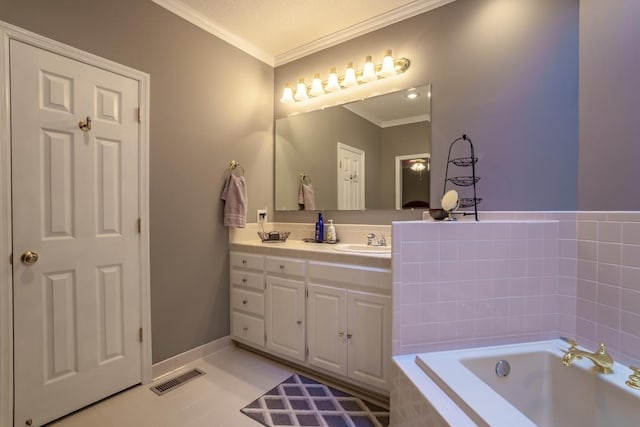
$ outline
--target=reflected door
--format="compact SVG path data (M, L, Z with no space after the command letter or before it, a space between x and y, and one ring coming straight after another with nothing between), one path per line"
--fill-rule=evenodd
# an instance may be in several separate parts
M141 346L138 335L140 324L140 265L138 223L138 82L13 40L10 45L14 275L14 333L15 425L41 425L141 381Z
M337 190L338 198L338 210L361 210L365 209L365 178L364 174L365 168L365 155L364 151L358 149L342 143L337 143L338 161L338 186Z

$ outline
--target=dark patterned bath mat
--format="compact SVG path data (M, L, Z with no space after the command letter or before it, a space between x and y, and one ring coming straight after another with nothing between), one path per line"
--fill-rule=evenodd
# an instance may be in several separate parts
M389 423L389 414L388 410L372 403L300 375L293 375L280 384L243 408L241 412L267 427L283 426L360 427L387 427Z

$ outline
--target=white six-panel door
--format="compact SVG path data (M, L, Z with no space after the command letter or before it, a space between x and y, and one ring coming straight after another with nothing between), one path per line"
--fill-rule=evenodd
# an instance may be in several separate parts
M141 324L140 301L140 262L138 224L139 213L138 126L139 90L137 81L13 40L10 45L11 103L14 284L14 424L21 427L29 419L33 425L40 425L141 381L141 348L138 333ZM91 130L80 130L79 121L86 121L91 119ZM21 255L30 252L34 254L21 261Z
M337 178L338 186L337 190L338 198L338 210L360 210L365 209L365 152L357 148L338 142L337 144L338 174Z

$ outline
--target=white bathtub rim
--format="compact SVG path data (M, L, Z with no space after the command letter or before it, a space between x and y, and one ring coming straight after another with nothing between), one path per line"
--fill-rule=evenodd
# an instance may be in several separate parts
M535 426L534 423L482 380L477 377L462 364L463 361L472 358L521 354L535 352L549 352L560 358L569 346L566 341L559 339L541 341L435 352L415 355L415 363L455 402L479 425L503 426ZM612 374L600 375L600 379L626 392L640 395L640 391L634 390L628 387L624 383L632 371L628 367L616 362ZM590 360L574 360L573 365L567 369L575 369L590 370L594 366ZM481 405L469 406L466 402L473 402L474 398L480 392L484 398Z
M434 408L447 425L459 427L474 427L478 424L473 422L469 416L460 408L458 404L449 397L415 362L415 354L409 354L407 355L399 355L392 358L394 363L413 384L421 394L421 398L428 402L428 404ZM392 400L391 405L395 404Z

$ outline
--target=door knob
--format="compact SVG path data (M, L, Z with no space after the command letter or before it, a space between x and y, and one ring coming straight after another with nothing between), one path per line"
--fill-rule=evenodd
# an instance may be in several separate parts
M36 252L32 251L28 251L24 253L23 253L21 257L21 261L25 264L29 265L33 264L37 262L39 258L39 254Z

